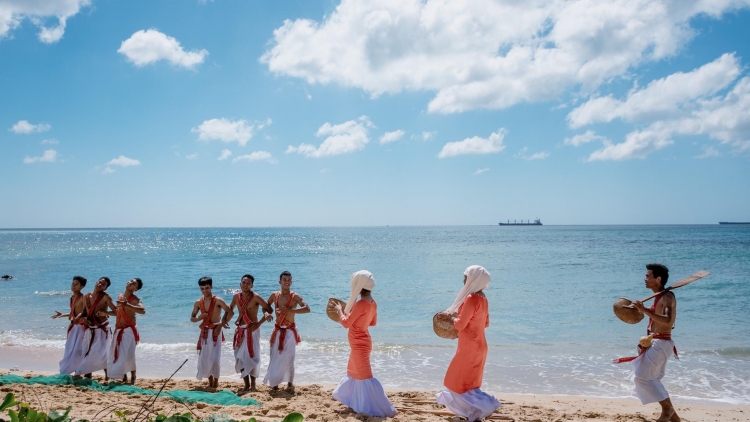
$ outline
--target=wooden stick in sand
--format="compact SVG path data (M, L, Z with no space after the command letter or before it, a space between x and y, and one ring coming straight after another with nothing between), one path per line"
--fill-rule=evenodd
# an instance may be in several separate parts
M164 382L160 389L154 397L150 404L148 404L150 397L146 402L149 409L154 405L157 399L173 376L189 361L186 359ZM141 408L135 418L133 418L133 422L137 422L137 421L143 410L147 410L145 405L141 407ZM192 409L191 412L192 414Z

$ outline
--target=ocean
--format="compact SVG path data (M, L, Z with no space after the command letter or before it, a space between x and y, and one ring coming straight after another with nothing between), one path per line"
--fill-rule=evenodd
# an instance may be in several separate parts
M137 319L142 341L137 350L140 376L168 376L187 358L191 360L177 376L194 376L198 327L189 321L193 303L201 295L196 281L204 275L214 279L214 293L230 301L244 273L254 274L256 292L267 298L278 286L279 274L286 269L293 274L293 287L309 304L313 312L296 317L302 341L297 350L295 382L334 385L345 375L348 348L346 331L324 315L328 297L348 298L350 274L364 268L374 273L376 284L373 295L378 304L378 325L370 330L374 341L372 358L374 375L389 388L437 390L455 350L456 342L439 338L432 332L432 315L451 304L462 285L464 268L474 264L485 266L493 275L486 293L490 305L489 350L483 388L496 393L555 394L624 397L631 395L630 365L611 365L612 358L631 355L647 324L628 325L615 318L611 305L620 296L636 299L650 295L643 282L646 263L659 262L670 267L670 283L704 269L712 275L676 291L678 315L673 335L681 360L670 360L664 383L676 399L750 404L750 227L709 225L681 226L562 226L520 227L478 226L442 227L137 229L0 230L0 273L13 275L12 281L0 281L0 366L55 371L64 343L67 321L49 319L55 309L66 313L72 276L88 277L87 293L101 275L111 277L110 295L121 293L127 280L139 276L145 283L139 294L148 310ZM231 351L231 332L227 331L221 373L236 378ZM271 324L262 326L263 366L267 365Z

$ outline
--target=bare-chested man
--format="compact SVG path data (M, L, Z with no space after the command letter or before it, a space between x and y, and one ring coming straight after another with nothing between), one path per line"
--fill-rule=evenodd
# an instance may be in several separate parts
M136 314L145 314L145 308L140 299L134 293L142 288L143 284L141 278L135 278L126 283L125 292L117 297L117 312L99 312L103 316L116 316L115 328L110 346L107 363L108 376L114 379L122 379L123 383L127 383L127 372L131 373L130 384L135 384L136 376L136 363L135 354L136 346L139 341L139 335L136 325Z
M677 352L670 335L676 319L676 299L673 292L669 291L656 297L651 308L647 308L639 301L634 302L633 306L649 318L647 333L653 336L652 345L644 350L633 362L634 366L634 389L633 394L639 398L644 405L658 401L662 409L658 422L681 421L672 404L667 391L660 380L664 376L667 361L673 353L677 358ZM664 290L669 276L668 268L660 264L648 264L645 279L645 287L656 293Z
M57 310L51 318L55 319L63 317L67 317L70 322L67 331L67 335L63 359L59 363L59 370L61 374L69 374L74 373L83 358L82 343L85 330L87 326L83 319L77 318L78 315L82 313L85 305L84 300L84 296L81 291L87 283L87 279L81 276L74 276L71 286L71 290L73 294L70 298L69 313L63 314Z
M203 297L195 302L191 317L191 322L200 322L201 332L197 344L197 348L199 356L197 364L197 379L201 381L204 377L208 377L208 388L217 390L220 374L221 345L224 340L222 328L229 328L228 321L233 317L233 312L224 300L212 294L212 277L203 277L198 281ZM224 309L224 317L220 316Z
M280 282L281 290L272 293L267 302L275 307L276 320L270 343L270 363L264 380L265 384L276 390L280 384L286 381L288 391L293 392L294 362L296 346L301 340L295 326L295 314L310 313L309 307L304 301L302 297L291 291L292 277L291 272L285 271L280 274Z
M236 329L233 342L235 358L235 369L244 379L245 387L239 392L256 391L256 379L259 374L261 360L260 355L260 332L259 328L264 322L273 320L272 314L273 310L261 296L253 292L254 277L248 273L242 276L240 285L241 291L234 296L230 306L233 311L236 305L239 313L235 323ZM263 319L258 320L258 308L263 308Z
M101 277L96 283L93 291L84 296L85 307L78 317L85 320L86 326L82 344L83 358L74 374L78 376L83 375L89 379L94 371L105 370L105 380L109 379L107 373L107 360L109 345L109 323L107 315L101 316L100 312L108 310L114 311L115 307L110 297L105 291L111 284L109 277Z

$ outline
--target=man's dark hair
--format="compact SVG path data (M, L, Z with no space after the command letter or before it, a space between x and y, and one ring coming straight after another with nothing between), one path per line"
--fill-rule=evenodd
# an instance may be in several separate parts
M292 274L288 271L283 271L280 275L279 281L280 280L285 276L285 275L291 277L292 277Z
M73 281L78 281L81 286L81 287L85 287L87 280L85 277L76 275L76 276L73 277Z
M102 277L101 276L99 280L104 280L106 282L107 286L107 289L111 284L111 282L109 278L105 276Z
M661 284L663 288L666 284L669 277L669 271L667 267L661 264L657 263L654 263L646 265L647 270L651 270L654 278L661 277Z
M254 284L254 277L250 274L245 274L241 277L241 281L247 278Z
M198 282L199 286L203 286L207 285L212 287L212 278L207 276L200 278Z
M371 290L366 289L362 288L364 289L361 289L360 294L364 296L365 296L371 293Z
M143 284L142 280L139 278L134 278L133 280L137 282L138 288L139 291L142 288Z

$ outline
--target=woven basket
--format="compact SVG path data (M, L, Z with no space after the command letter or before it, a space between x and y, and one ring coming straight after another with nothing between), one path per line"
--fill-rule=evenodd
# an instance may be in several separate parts
M449 339L454 339L458 338L458 331L452 321L450 317L446 315L441 312L434 314L433 321L433 328L436 335L442 338Z
M329 298L328 304L326 308L326 312L328 317L335 322L340 322L338 313L334 306L337 303L341 304L343 310L346 306L346 302L343 301L336 298Z
M635 308L631 306L632 303L633 302L626 298L619 298L613 305L613 310L616 316L621 320L629 324L636 324L640 322L645 316Z

